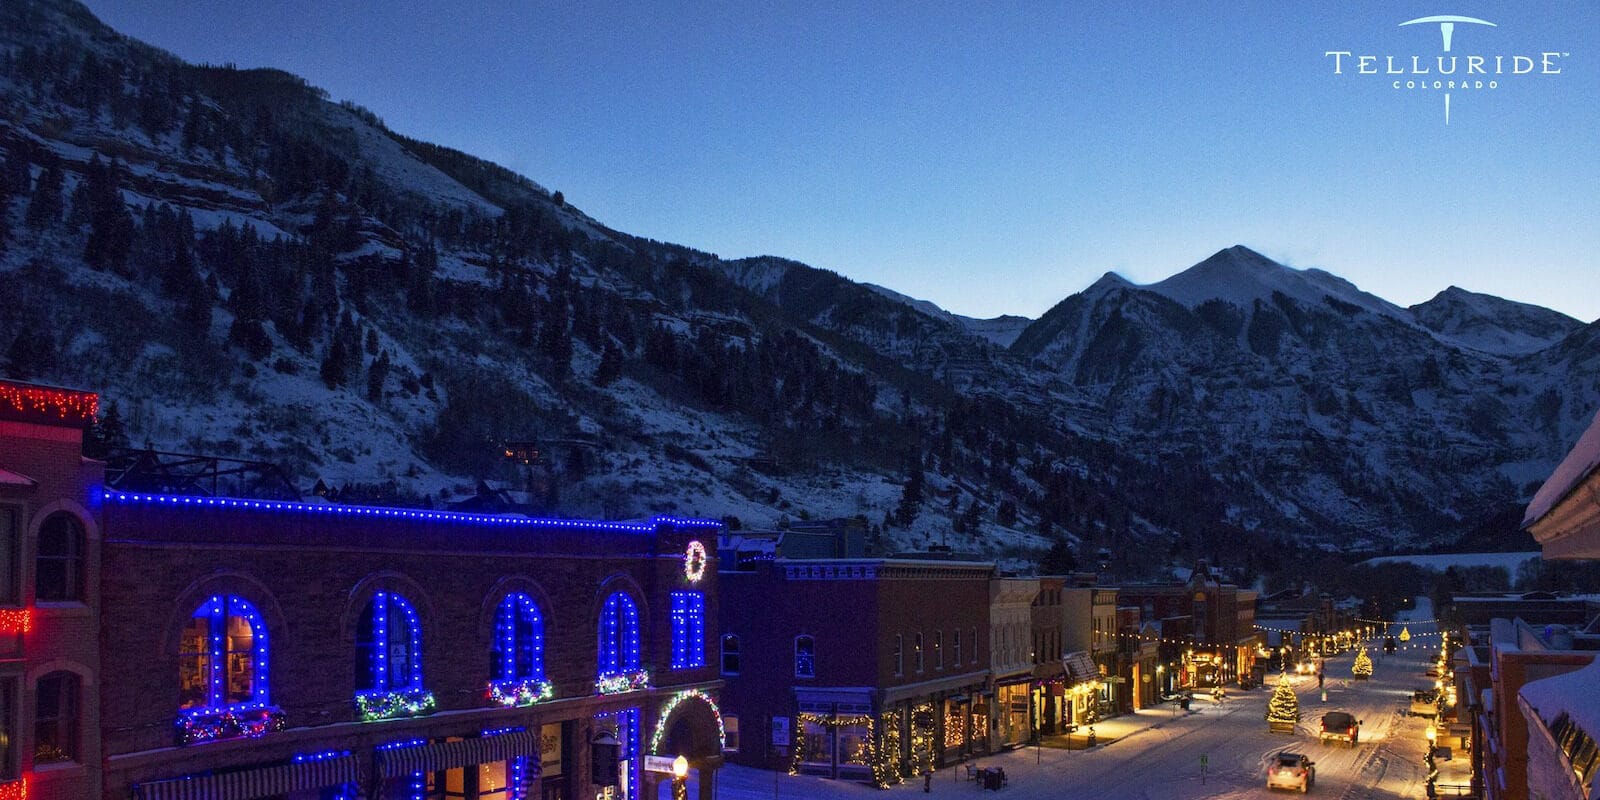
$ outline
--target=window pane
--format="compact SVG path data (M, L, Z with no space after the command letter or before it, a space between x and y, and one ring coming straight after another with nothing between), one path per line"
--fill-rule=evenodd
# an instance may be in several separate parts
M179 660L179 708L184 709L211 705L209 694L211 668L210 645L210 616L197 616L190 619L181 634Z
M78 683L77 676L70 673L56 672L40 678L36 690L35 764L74 760L76 757L77 731L77 703Z
M17 681L13 678L0 680L0 779L14 779L17 775L17 755L14 743L16 738L17 696Z
M231 704L248 702L253 699L255 674L254 633L248 621L241 616L231 615L227 617L226 645L227 649L226 679L226 703Z
M13 604L19 601L17 560L20 537L20 512L15 506L0 506L0 603Z

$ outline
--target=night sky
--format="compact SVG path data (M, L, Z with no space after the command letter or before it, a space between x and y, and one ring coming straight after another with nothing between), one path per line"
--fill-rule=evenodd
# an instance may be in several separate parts
M1600 3L1221 3L1201 14L1191 4L985 3L653 3L411 2L89 0L88 5L111 26L193 61L279 67L373 110L399 132L461 149L519 170L614 228L732 256L778 254L896 289L968 315L1037 314L1112 269L1139 283L1156 280L1239 242L1296 267L1322 267L1401 305L1423 301L1450 284L1551 307L1588 321L1600 318ZM1454 92L1448 127L1440 91L1392 89L1391 75L1334 74L1328 50L1432 59L1442 53L1439 26L1397 23L1442 12L1484 18L1499 26L1457 25L1452 54L1560 54L1560 75L1503 75L1498 89Z

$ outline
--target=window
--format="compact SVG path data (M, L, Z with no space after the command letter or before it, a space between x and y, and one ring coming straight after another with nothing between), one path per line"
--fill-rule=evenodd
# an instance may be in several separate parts
M943 632L942 631L935 631L933 639L933 651L936 670L943 670L945 666L943 647Z
M973 643L972 652L971 663L975 665L980 662L979 649L976 627L974 626L970 628L970 639Z
M900 676L904 674L904 666L903 635L896 634L894 640L893 656L894 672L895 676Z
M961 632L958 628L953 631L952 652L952 660L955 665L959 667L962 662L962 639Z
M0 604L16 604L20 602L19 582L20 583L18 558L21 535L21 518L20 509L15 506L0 505Z
M721 674L731 676L738 675L740 671L740 641L738 636L729 634L722 637L721 644Z
M73 673L61 671L50 673L40 678L36 686L35 741L34 764L41 764L77 760L79 732L78 712L80 689L79 677Z
M794 658L795 678L815 678L815 649L813 636L803 635L796 637L794 647Z
M36 598L41 601L75 601L83 599L83 568L84 530L77 518L67 512L58 512L48 517L40 528L36 572Z
M725 736L724 752L736 752L740 749L739 732L739 718L735 715L723 715L723 720Z
M0 780L14 780L19 774L18 754L14 743L17 741L18 686L15 678L0 679Z
M672 655L671 660L671 669L686 669L705 667L705 600L703 592L681 590L671 592Z
M920 673L924 672L925 666L923 640L923 633L917 632L914 636L913 653L916 672Z
M545 643L542 616L536 602L526 593L516 592L507 595L498 606L492 655L495 682L515 682L544 680L545 675L544 647Z
M380 591L369 602L359 620L357 634L358 657L357 670L357 687L362 692L391 692L422 689L423 680L421 654L421 631L418 617L413 606L401 595Z
M217 708L269 701L267 682L267 631L259 614L248 601L234 595L215 595L196 610L182 632L179 657L179 709Z
M600 678L638 671L641 663L639 617L637 605L631 596L623 592L615 592L608 597L603 607L599 622L598 669Z

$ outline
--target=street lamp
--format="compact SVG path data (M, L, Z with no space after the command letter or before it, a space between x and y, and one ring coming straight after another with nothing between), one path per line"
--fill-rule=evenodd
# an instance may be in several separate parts
M672 800L687 800L687 779L689 766L686 757L680 754L672 761Z

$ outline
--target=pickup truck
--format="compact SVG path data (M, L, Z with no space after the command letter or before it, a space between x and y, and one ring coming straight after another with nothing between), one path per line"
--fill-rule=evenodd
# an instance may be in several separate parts
M1435 717L1437 713L1437 693L1429 689L1418 689L1412 693L1408 715Z
M1358 745L1361 721L1355 718L1350 713L1339 711L1333 711L1324 714L1321 721L1321 728L1319 736L1320 741L1325 744L1330 740L1334 740L1348 742L1352 748Z

